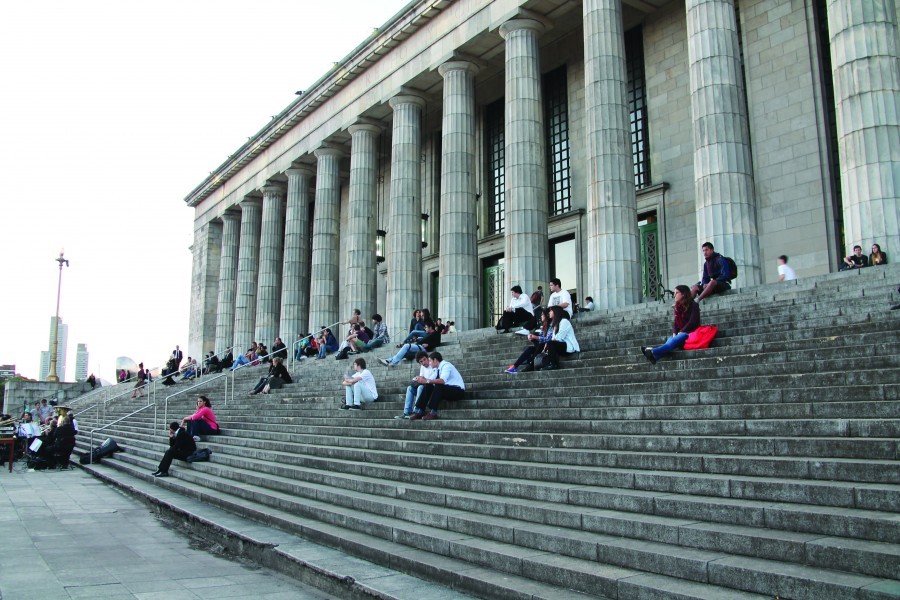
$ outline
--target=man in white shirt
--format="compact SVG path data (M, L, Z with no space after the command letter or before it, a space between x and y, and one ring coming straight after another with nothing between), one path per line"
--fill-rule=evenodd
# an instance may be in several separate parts
M557 278L555 278L550 281L550 287L551 293L548 300L548 308L552 306L560 306L565 310L570 318L573 316L573 310L571 296L568 291L561 288L561 281Z
M351 377L344 377L342 384L345 388L345 404L340 407L343 409L362 410L364 404L368 404L377 400L378 396L376 384L374 377L366 367L366 361L362 358L356 358L353 363L353 369L357 372Z
M779 281L786 281L795 280L797 277L795 271L788 264L788 258L785 254L778 257L778 267Z
M429 354L430 364L437 372L437 377L433 378L418 376L415 380L424 385L424 389L416 404L414 413L410 416L410 420L432 420L438 418L437 409L442 400L454 401L463 399L465 390L465 384L458 370L450 363L442 360L442 355L436 351Z
M528 329L534 328L534 314L530 298L525 295L519 285L516 285L511 288L512 296L511 302L502 315L496 326L498 333L508 333L512 327L523 324Z
M393 417L396 419L410 419L413 413L413 409L416 402L421 396L424 390L424 384L420 383L420 379L428 380L437 378L437 370L432 367L428 353L421 350L417 352L415 359L420 365L419 373L417 377L413 378L411 384L407 387L403 414Z

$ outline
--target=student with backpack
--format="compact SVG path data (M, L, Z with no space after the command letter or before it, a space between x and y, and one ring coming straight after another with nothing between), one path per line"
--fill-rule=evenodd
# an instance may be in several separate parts
M705 260L702 269L702 279L690 289L696 302L701 302L708 296L725 292L731 288L730 283L737 275L737 267L733 260L716 252L712 243L706 241L702 246L702 252Z

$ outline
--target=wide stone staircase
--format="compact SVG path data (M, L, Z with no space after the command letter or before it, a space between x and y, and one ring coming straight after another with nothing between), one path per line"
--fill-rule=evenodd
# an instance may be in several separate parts
M340 577L342 565L357 560L424 580L403 592L371 586L366 597L451 598L454 592L485 598L705 598L900 599L900 312L888 309L899 301L900 268L891 266L738 290L704 304L701 321L718 325L720 334L708 350L678 352L653 366L638 352L641 345L659 345L670 331L671 306L657 302L578 316L573 323L583 351L557 371L504 374L525 344L524 337L479 330L447 337L441 353L458 367L467 382L467 399L451 404L435 422L397 420L406 384L418 369L414 362L391 369L376 363L389 349L364 355L377 380L381 400L363 411L342 411L340 378L351 361L306 360L293 371L297 382L267 396L246 395L265 367L238 370L234 397L225 397L222 379L198 388L212 399L223 433L198 444L214 451L210 463L174 463L169 479L150 476L167 445L162 406L134 415L97 434L114 437L127 451L87 470L153 503L196 502L175 512L215 530L215 518L203 513L218 510L341 552L326 567ZM169 399L168 420L193 412L194 392ZM138 406L131 400L109 405L103 422L131 413ZM99 425L86 413L80 417L82 432ZM293 559L315 566L314 557Z

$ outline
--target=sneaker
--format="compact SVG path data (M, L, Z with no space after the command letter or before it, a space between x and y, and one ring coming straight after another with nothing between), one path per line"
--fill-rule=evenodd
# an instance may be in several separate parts
M193 438L194 442L200 442L201 440L200 436L196 436L196 434Z
M422 420L433 420L438 419L438 415L433 413L429 413L422 416Z
M414 413L408 417L411 420L417 420L422 419L424 418L422 414L423 413Z
M531 330L523 328L515 332L515 334L526 336L530 334Z
M347 407L352 410L362 410L362 406L358 405L354 405Z
M384 365L387 366L391 366L392 364L389 360L385 359L379 359L379 362Z
M170 475L166 472L156 472L158 473L154 473L154 477L160 477L158 478L167 477Z
M514 374L517 373L517 370L515 366L511 365L503 372L510 374Z
M341 410L347 410L351 407L349 405L343 404L340 407Z
M644 347L642 347L642 352L647 359L652 364L656 364L657 360L653 354L652 349Z

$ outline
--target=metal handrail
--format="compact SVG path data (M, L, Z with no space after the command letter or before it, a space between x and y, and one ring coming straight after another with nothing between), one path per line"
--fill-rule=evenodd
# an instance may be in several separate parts
M202 362L204 363L200 367L200 371L197 376L198 379L202 377L204 370L208 371L209 365L208 361L210 357L203 357ZM233 350L235 346L231 345L221 352L214 354L213 357L220 358L228 352ZM207 371L206 376L211 375Z
M301 342L306 339L313 338L322 333L327 329L331 329L341 324L346 323L342 321L338 321L313 333L308 334L300 339L293 342L291 348L291 370L293 371L295 367L296 359L295 361L296 351L296 346Z
M93 447L94 431L101 431L108 428L117 423L134 415L144 411L152 407L157 407L156 403L151 403L144 407L117 419L103 426L92 429L89 433L90 438L89 445L89 464L93 464ZM154 417L153 422L156 423L157 415L156 411L154 411Z
M224 396L225 398L224 405L227 406L228 392L228 374L224 373L216 376L211 379L207 379L202 382L199 382L189 387L170 395L165 398L164 411L164 422L168 421L168 404L170 399L176 396L183 394L203 385L224 377L225 379L225 392Z

